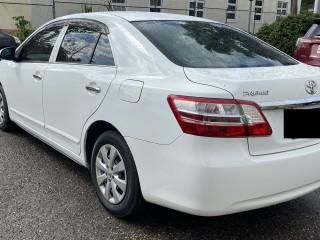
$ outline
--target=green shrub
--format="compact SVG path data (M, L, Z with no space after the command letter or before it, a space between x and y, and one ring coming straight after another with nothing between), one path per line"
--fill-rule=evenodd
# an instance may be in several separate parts
M24 19L24 16L18 16L16 17L12 17L16 22L16 24L15 24L18 30L17 35L17 36L21 41L21 42L25 40L33 31L31 28L30 23L28 20Z
M84 13L91 13L92 11L92 3L91 5L86 3L82 4L81 2L81 12Z
M295 45L298 38L304 36L313 23L315 18L320 18L320 14L306 13L302 13L304 14L293 15L282 18L277 20L271 24L265 24L258 30L257 37L286 53L292 56L294 51Z

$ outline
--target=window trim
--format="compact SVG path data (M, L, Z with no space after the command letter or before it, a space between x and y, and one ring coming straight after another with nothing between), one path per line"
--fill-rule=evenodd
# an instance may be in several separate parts
M229 3L227 0L227 9L226 14L233 13L235 14L235 18L233 19L229 19L227 16L227 15L226 16L226 19L227 23L229 22L233 23L238 22L238 13L237 8L238 10L238 5L239 1L237 0L236 1L236 3ZM235 11L229 11L228 9L230 4L230 6L235 6Z

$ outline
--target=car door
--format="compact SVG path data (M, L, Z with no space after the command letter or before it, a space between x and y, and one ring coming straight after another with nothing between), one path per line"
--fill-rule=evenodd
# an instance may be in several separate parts
M88 118L96 111L107 92L111 82L114 78L116 74L116 70L108 37L108 31L106 26L101 23L95 22L88 20L71 20L60 47L57 54L54 64L50 64L45 73L45 81L43 82L44 96L43 95L45 124L48 138L58 144L64 147L73 153L80 154L80 140L83 127Z
M9 63L7 88L10 106L9 110L11 118L36 134L45 135L43 107L43 89L44 73L49 64L49 60L56 41L61 31L62 26L58 25L53 26L49 26L41 30L36 34L27 42L17 50L17 60Z

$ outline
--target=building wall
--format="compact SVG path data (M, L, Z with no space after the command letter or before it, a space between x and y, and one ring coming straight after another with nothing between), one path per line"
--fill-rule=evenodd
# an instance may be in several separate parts
M15 27L16 21L11 17L23 16L26 18L25 19L30 21L31 17L31 8L17 5L5 4L0 4L0 30L11 33L9 32L15 31L16 27L16 25ZM19 0L19 2L23 3L30 4L31 0ZM11 3L15 3L17 1L13 0L9 0L5 2Z
M31 21L33 28L37 28L46 22L52 19L52 7L50 6L53 0L19 0L19 2L24 3L41 4L41 6L0 4L0 15L1 19L0 24L0 29L10 29L15 28L15 22L11 17L23 15L27 20ZM236 19L234 20L227 19L227 14L228 0L205 0L205 4L204 17L217 21L229 24L244 30L248 31L250 0L237 0L237 6ZM82 12L84 7L84 3L92 4L93 11L107 11L106 6L96 6L99 4L105 4L107 0L66 0L70 3L56 3L56 17L75 13ZM250 24L250 32L256 32L263 23L272 23L276 18L277 6L278 0L264 0L262 17L260 21L254 21L254 13L252 13ZM189 14L189 4L190 0L162 0L163 2L161 12L184 14ZM126 0L126 7L127 11L150 11L150 0ZM290 12L290 4L291 0L280 0L288 3L288 15ZM15 0L7 0L7 2L17 3ZM253 2L252 10L254 11L255 7L255 0ZM301 4L301 0L299 0L299 7Z
M236 27L244 30L248 30L250 10L250 2L247 0L237 0L237 4L236 19L234 20L227 19L227 6L228 8L227 0L221 0L211 1L207 0L206 3L207 8L205 17L211 19L221 22L229 24ZM264 0L262 10L263 11L261 21L254 21L254 17L255 1L252 2L250 28L250 32L255 32L265 23L273 23L276 19L276 14L277 10L278 0ZM287 13L290 14L290 0L280 0L283 2L287 2L288 4Z

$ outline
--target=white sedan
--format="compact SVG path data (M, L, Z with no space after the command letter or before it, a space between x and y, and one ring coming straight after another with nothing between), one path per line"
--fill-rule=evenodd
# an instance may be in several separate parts
M250 35L227 25L204 19L172 14L124 12L77 14L56 19L39 28L18 49L6 48L0 52L0 129L7 132L14 122L30 133L90 170L94 187L103 206L117 217L130 217L142 211L148 202L196 215L215 216L254 209L286 201L303 195L320 188L320 136L319 119L320 95L317 88L320 83L320 69L302 64L274 48Z

